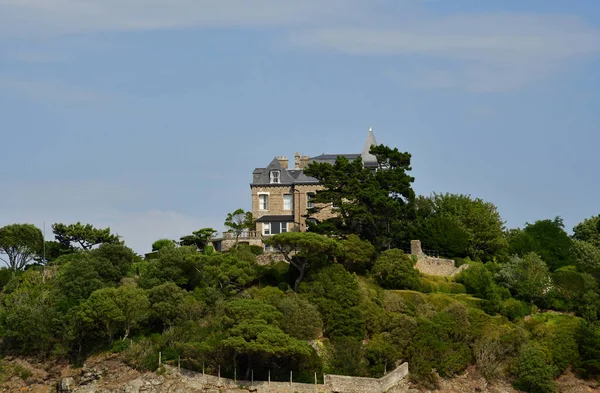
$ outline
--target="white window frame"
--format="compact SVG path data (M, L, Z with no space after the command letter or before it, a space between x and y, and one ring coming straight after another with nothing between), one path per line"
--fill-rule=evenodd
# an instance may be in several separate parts
M271 234L271 224L270 222L266 222L262 224L262 232L263 236L270 236Z
M284 194L283 197L283 210L289 211L293 210L293 195L291 194ZM288 204L286 207L286 199L288 200Z
M307 209L310 209L315 207L314 203L311 199L315 197L315 193L313 192L307 192L306 195L306 205Z
M277 170L274 170L270 171L270 183L273 184L280 184L281 182L281 171Z
M268 211L269 207L269 193L258 193L259 204L258 209L264 211ZM263 198L265 198L265 202L263 207L263 205Z
M280 233L284 233L288 232L288 223L286 222L281 222L280 225Z

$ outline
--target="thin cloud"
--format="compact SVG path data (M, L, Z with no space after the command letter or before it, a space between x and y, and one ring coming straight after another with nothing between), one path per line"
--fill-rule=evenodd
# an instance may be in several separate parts
M29 63L49 64L52 63L62 63L68 60L64 57L56 53L43 52L29 51L15 51L6 53L3 57L8 60Z
M476 91L499 91L516 89L538 79L552 75L574 59L594 56L600 53L600 30L589 27L580 20L574 17L507 14L471 14L416 20L397 27L328 27L309 29L292 33L289 38L292 44L306 48L330 51L351 55L395 56L423 62L433 60L443 65L436 67L418 68L403 76L408 84L415 87L434 88L462 87Z
M208 0L94 0L87 1L67 0L0 0L0 30L12 34L64 34L100 31L118 31L205 27L276 26L311 25L360 15L364 2L357 0Z
M4 90L32 99L52 102L83 103L97 102L109 98L104 94L100 93L68 86L60 83L43 82L21 79L13 77L0 75L0 91Z

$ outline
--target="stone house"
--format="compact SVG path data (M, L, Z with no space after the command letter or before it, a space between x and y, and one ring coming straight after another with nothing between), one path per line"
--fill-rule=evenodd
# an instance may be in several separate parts
M295 154L293 166L289 164L288 157L282 156L275 157L266 167L254 169L251 185L251 199L252 213L256 223L255 229L242 236L238 241L253 245L263 245L262 238L284 232L307 230L307 211L314 206L311 198L321 187L317 179L304 175L304 167L313 162L324 162L333 164L338 156L344 156L351 161L361 156L364 167L377 167L376 158L368 152L372 146L377 144L372 129L370 128L361 153L343 154L324 154L313 157ZM225 234L213 241L217 250L225 250L232 246L234 242L229 234ZM311 219L323 220L329 217L333 214L331 206L323 206Z

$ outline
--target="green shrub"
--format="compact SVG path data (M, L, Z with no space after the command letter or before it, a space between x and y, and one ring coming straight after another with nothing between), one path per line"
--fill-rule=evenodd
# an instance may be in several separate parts
M555 391L556 387L552 377L555 375L555 369L551 364L546 354L535 343L529 343L523 347L517 360L515 372L517 378L513 385L518 389L533 393L551 393Z
M125 340L118 340L114 342L111 348L111 352L116 353L121 353L128 348L129 344L129 342Z
M249 248L251 252L255 255L261 255L265 252L264 251L263 247L255 245L250 245Z
M506 317L512 321L516 319L524 317L531 314L531 308L525 303L521 301L517 300L513 298L509 298L503 302L500 310L500 314Z
M151 339L145 338L132 344L122 352L122 357L125 363L141 372L154 371L158 368L158 348Z
M415 262L411 257L400 250L396 249L392 249L383 252L377 259L373 267L373 274L381 285L385 288L392 289L420 289L420 273L414 267Z
M593 323L583 322L577 334L577 340L580 357L575 364L575 368L580 376L587 378L600 378L600 322Z

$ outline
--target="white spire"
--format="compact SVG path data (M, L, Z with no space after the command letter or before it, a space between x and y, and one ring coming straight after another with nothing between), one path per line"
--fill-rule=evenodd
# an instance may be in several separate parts
M376 157L369 152L372 145L377 145L377 144L372 128L373 127L369 127L369 130L365 144L361 155L363 163L376 163Z

